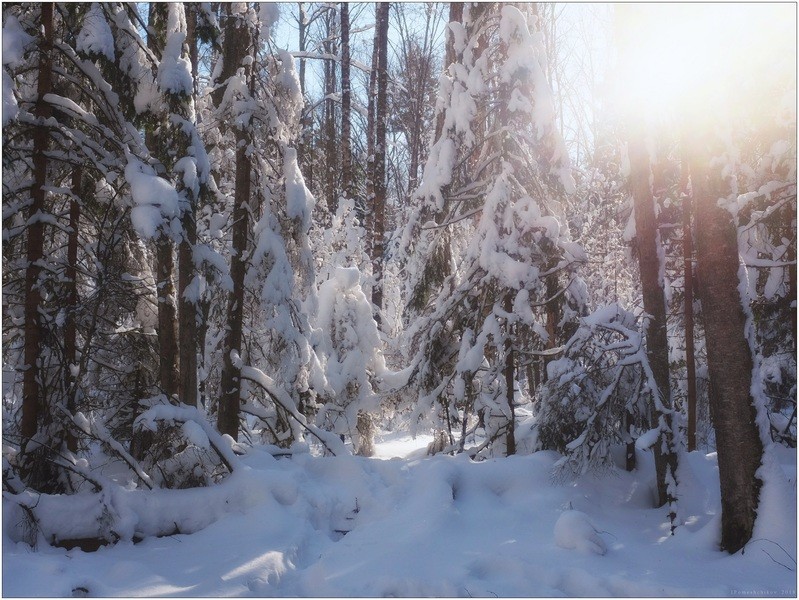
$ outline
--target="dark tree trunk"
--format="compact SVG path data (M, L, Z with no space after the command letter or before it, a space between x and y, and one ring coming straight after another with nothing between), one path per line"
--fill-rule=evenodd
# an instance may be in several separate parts
M67 308L64 329L64 391L66 395L66 408L70 414L74 414L76 410L76 379L73 375L71 365L77 365L77 338L76 315L78 307L77 278L77 266L79 242L78 238L80 214L80 203L82 183L82 167L76 167L73 172L71 189L73 196L70 201L69 222L69 231L67 247L66 282L66 296ZM66 437L67 448L73 453L77 451L77 440L70 429Z
M650 317L645 331L647 354L662 408L658 407L658 399L654 398L653 414L654 420L653 427L661 427L661 437L654 448L659 506L676 501L668 490L668 474L676 478L677 458L674 452L672 416L667 412L671 407L671 391L670 387L666 322L666 308L663 286L660 277L659 239L654 207L654 200L650 184L650 164L645 144L642 137L636 136L629 144L631 183L634 205L637 244L644 309ZM660 439L665 439L665 445L668 450L664 451Z
M190 204L183 213L181 219L183 235L178 248L178 293L180 392L181 403L193 406L199 406L197 371L198 341L198 325L199 307L197 301L186 297L186 291L196 275L193 253L197 242L196 214L198 201L194 196L193 190L185 190ZM195 95L198 88L197 77L198 60L197 51L196 28L197 16L195 3L186 3L187 36L186 41L192 68L193 88ZM189 110L194 103L193 99L179 99ZM199 195L204 195L205 184L201 184ZM188 110L183 116L188 119L193 119Z
M552 273L546 277L546 296L547 300L545 305L546 325L547 338L546 349L551 350L555 348L558 344L558 325L561 319L561 304L562 300L558 295L559 289L558 273ZM553 355L543 355L542 381L546 383L548 379L548 374L547 365L557 358ZM552 261L547 265L550 269L556 267L556 261Z
M196 220L197 198L193 198L193 191L185 190L190 203L181 216L183 236L178 247L178 323L179 341L180 399L182 403L193 406L198 405L197 368L198 330L197 326L198 306L194 300L187 299L185 294L196 273L193 257L193 252L197 242ZM197 84L196 5L188 2L185 7L187 26L187 35L186 42L189 53L189 59L192 67L193 87L196 96ZM193 118L188 114L184 114L185 118ZM181 99L183 103L193 101Z
M243 329L244 280L246 272L246 262L244 254L247 247L248 213L247 206L251 193L250 162L246 154L246 146L242 145L236 152L236 171L234 219L233 230L233 254L231 268L233 287L228 306L227 329L224 346L223 367L221 379L222 398L218 415L218 430L238 440L240 401L240 368L233 363L231 352L241 353ZM236 138L246 138L246 134L242 132Z
M692 204L691 194L688 188L689 168L683 141L683 164L681 168L682 215L683 235L684 298L684 316L687 388L687 447L689 452L696 450L696 405L697 401L694 332L693 291L693 233L691 224Z
M325 82L324 121L325 174L325 189L328 209L331 215L336 214L338 203L337 177L339 165L338 159L339 153L337 146L335 116L336 104L333 97L336 91L336 70L337 66L335 61L327 59L324 63ZM336 55L336 43L331 39L335 32L335 11L331 8L326 17L326 32L328 39L322 44L326 54Z
M193 258L193 250L197 242L197 236L195 216L195 205L193 201L190 208L186 210L182 219L183 237L178 250L179 272L178 288L180 293L178 308L179 329L180 391L182 403L193 406L198 404L197 383L197 323L198 307L195 301L186 298L185 293L195 275L195 270Z
M308 187L309 189L313 189L312 170L306 163L306 157L310 144L310 134L312 117L303 105L303 111L301 119L301 131L297 145L297 159L298 163L303 169ZM303 2L298 2L298 47L300 52L306 52L307 36L307 29L305 8ZM299 81L301 93L304 101L306 87L305 78L306 66L305 59L301 57L299 60Z
M177 312L175 304L173 241L163 232L156 242L156 280L158 315L159 367L159 379L161 389L166 396L171 399L173 395L179 394L180 388L177 336L176 326L177 322Z
M44 222L33 217L44 213L48 163L46 155L49 140L48 129L44 126L36 126L33 132L33 184L31 192L31 203L28 213L29 224L27 228L26 255L27 260L25 290L24 330L25 338L24 354L25 358L25 369L23 377L23 398L21 432L24 445L36 435L44 411L43 394L40 383L40 345L43 326L40 313L42 298L39 280L44 243ZM39 40L39 56L36 113L38 119L48 119L52 114L52 109L43 97L52 91L53 9L53 3L44 3L41 7L42 34Z
M364 208L366 225L367 247L371 254L374 244L374 202L375 188L374 184L375 136L376 124L375 103L377 83L378 57L379 53L378 34L376 26L373 42L371 65L367 95L367 156L366 179L366 204Z
M185 11L187 26L187 34L186 43L188 44L193 84L194 97L198 97L198 70L199 62L197 40L196 30L198 17L197 13L198 7L196 3L185 3Z
M387 91L388 75L387 70L388 30L390 3L378 3L376 9L376 41L378 46L377 89L375 125L374 182L374 207L372 261L374 282L372 290L372 301L375 319L379 326L382 320L383 288L383 267L386 193L386 131L387 109Z
M173 242L163 231L156 240L155 274L158 315L159 371L159 382L161 390L170 399L179 393L179 369L177 335L177 314L174 283L174 269ZM166 5L151 3L149 7L147 44L149 49L157 53L161 52L162 40L166 17ZM146 143L151 152L158 154L158 150L164 147L163 142L154 132L154 127L150 127L145 134Z
M753 361L745 330L746 319L739 290L739 253L736 227L729 212L718 206L718 199L728 196L730 191L719 170L710 167L710 158L721 153L709 134L704 137L695 137L690 148L691 178L695 204L695 224L698 290L702 306L702 317L704 322L710 387L709 391L711 415L715 430L721 492L722 526L721 548L731 553L738 552L752 537L761 483L755 474L761 463L763 448L756 421L756 411L751 391Z
M233 290L229 298L227 314L227 330L224 342L223 363L221 378L221 398L219 406L217 425L220 433L229 435L234 439L238 439L241 385L240 368L232 361L231 352L241 354L243 335L244 280L246 272L246 259L249 206L251 191L251 163L246 151L250 139L246 130L236 129L236 168L232 238L231 276L233 284ZM227 79L225 69L226 65L232 74L249 51L251 43L249 30L246 24L231 17L229 12L225 27L223 80Z
M350 28L348 3L342 1L340 14L341 26L341 44L342 48L341 67L341 89L342 93L341 110L341 144L342 174L342 189L348 198L354 198L354 180L352 170L351 131L350 51L349 32Z

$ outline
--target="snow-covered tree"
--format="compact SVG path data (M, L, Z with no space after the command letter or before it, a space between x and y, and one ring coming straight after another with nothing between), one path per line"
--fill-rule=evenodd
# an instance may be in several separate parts
M373 416L379 407L379 398L376 392L376 380L385 370L385 364L380 351L381 343L377 325L372 315L371 303L363 292L357 267L339 267L333 272L331 277L319 286L319 310L316 320L319 332L315 345L321 360L332 397L320 409L316 418L319 426L352 439L355 453L369 457L373 452L373 437L374 433Z
M469 237L460 256L453 256L455 269L429 300L415 303L418 308L427 305L425 318L417 320L407 332L418 350L414 358L412 379L423 391L413 416L420 417L441 410L441 423L453 444L452 423L462 423L464 433L469 415L477 412L498 454L515 453L515 416L519 371L536 339L548 339L539 311L554 288L547 279L567 271L584 256L580 248L569 240L569 233L557 198L575 189L563 143L555 128L552 100L541 62L544 57L539 35L528 27L526 15L514 6L466 5L462 23L451 23L456 58L442 78L439 99L443 117L442 134L432 148L417 195L424 204L417 215L440 214L436 221L419 222L419 215L409 226L409 236L422 235L416 247L423 253L441 246L434 240L445 229L459 223ZM576 295L574 280L555 286L556 295ZM475 397L470 391L483 380L489 389ZM416 284L429 289L429 277L423 274Z

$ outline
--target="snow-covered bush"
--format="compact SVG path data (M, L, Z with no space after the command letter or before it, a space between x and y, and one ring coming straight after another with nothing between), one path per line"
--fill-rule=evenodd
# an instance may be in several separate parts
M648 426L648 396L650 392L650 373L642 336L633 314L615 303L601 308L581 320L578 330L566 344L563 357L549 363L547 381L540 390L535 409L539 448L556 450L565 456L556 464L561 474L581 474L591 470L600 470L611 466L611 448L618 444L631 444Z

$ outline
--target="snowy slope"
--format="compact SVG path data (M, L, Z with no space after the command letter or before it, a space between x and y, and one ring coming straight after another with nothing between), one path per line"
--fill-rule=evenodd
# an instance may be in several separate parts
M769 510L760 527L776 537L749 543L744 555L729 556L717 551L719 503L714 455L690 454L681 516L687 523L670 538L665 511L651 507L651 458L641 453L641 471L559 484L550 479L556 454L548 453L471 463L465 456L423 458L424 439L411 444L393 434L377 447L382 460L353 457L322 458L305 455L279 460L258 449L243 459L250 469L238 474L237 493L242 496L231 511L198 533L122 543L93 553L44 547L34 554L25 544L15 544L3 535L3 596L68 596L81 587L91 596L601 596L793 596L796 592L796 466L794 450L778 454L785 476L783 485L770 487ZM579 536L598 537L608 551L602 556ZM392 452L405 454L405 458L384 459ZM200 499L191 510L204 511Z

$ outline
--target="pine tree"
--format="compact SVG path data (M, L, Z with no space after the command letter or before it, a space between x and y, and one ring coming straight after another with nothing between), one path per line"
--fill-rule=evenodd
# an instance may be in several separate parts
M452 424L465 421L470 414L479 413L495 452L511 454L515 451L515 410L519 372L517 349L526 351L542 329L535 309L543 305L547 276L567 269L583 256L578 247L570 242L555 199L574 188L565 151L554 126L551 98L539 60L543 56L528 27L525 16L516 7L465 6L462 24L449 24L454 32L456 61L450 65L438 95L446 101L441 136L432 149L418 194L427 204L427 214L445 213L442 223L426 227L459 230L466 236L456 273L447 277L427 315L409 330L419 350L413 359L413 379L424 394L414 414L418 417L440 409L442 426L453 444ZM537 57L532 61L520 61L521 55Z

